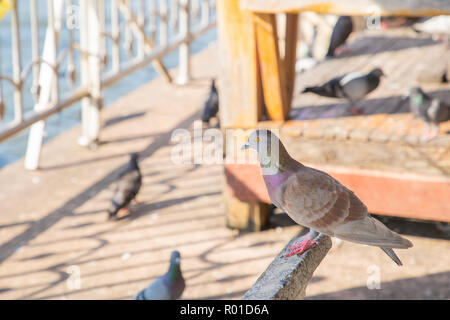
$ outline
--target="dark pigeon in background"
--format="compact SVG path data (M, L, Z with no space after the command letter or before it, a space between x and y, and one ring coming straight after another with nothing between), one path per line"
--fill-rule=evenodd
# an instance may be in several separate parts
M380 82L380 78L384 75L380 68L376 68L366 74L362 74L357 72L353 72L334 78L319 86L306 87L302 92L303 93L311 92L321 96L336 98L343 98L351 103L351 112L354 114L362 114L363 112L355 106L356 102L364 98L368 94L377 88Z
M352 32L353 30L353 24L352 20L350 16L340 16L337 21L333 29L328 50L326 56L328 58L333 57L336 53L336 49L344 44Z
M142 184L142 176L137 162L138 156L135 152L130 154L130 159L125 169L119 174L117 183L115 189L114 194L111 200L111 204L108 209L109 219L112 219L116 217L118 212L123 208L126 208L129 204L136 196L140 189Z
M411 112L417 117L426 123L427 127L426 133L424 136L425 139L430 140L437 136L440 123L450 120L450 105L443 102L438 99L432 97L426 94L420 87L416 86L409 89L409 103ZM433 130L430 134L430 123L433 127Z
M158 278L153 282L145 289L138 293L135 299L138 300L174 300L179 298L182 294L185 288L185 281L182 274L180 266L180 253L176 250L172 252L170 260L170 264L168 272L162 276Z
M215 81L214 78L211 82L211 85L209 94L208 98L205 102L203 111L202 116L202 122L205 123L209 124L210 119L216 116L218 112L219 108L219 102L218 93L217 89L215 85Z
M392 248L408 248L414 246L411 242L388 228L382 223L370 215L367 208L354 193L325 172L304 165L292 158L276 135L269 130L258 129L252 132L249 137L247 143L241 148L246 149L252 149L257 150L262 174L271 202L288 214L295 222L310 229L309 236L288 248L290 252L285 257L302 254L307 250L317 244L315 240L319 233L344 240L379 247L398 265L403 265Z

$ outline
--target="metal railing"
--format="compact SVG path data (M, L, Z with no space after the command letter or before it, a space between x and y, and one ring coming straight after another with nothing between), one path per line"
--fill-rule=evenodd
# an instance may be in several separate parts
M0 43L0 121L9 105L5 105L2 86L6 80L13 88L13 97L14 119L0 128L0 142L5 140L29 127L30 131L25 158L25 167L32 170L38 168L45 127L45 119L81 100L81 123L82 133L77 143L84 146L95 144L98 140L100 125L99 117L103 102L103 89L112 85L126 76L151 63L157 72L170 82L172 79L162 60L165 55L177 49L179 50L179 68L177 82L182 85L190 80L190 42L205 32L215 27L215 0L46 0L46 19L47 23L44 40L40 42L38 12L43 10L44 1L29 0L29 24L19 20L21 6L26 0L9 0L12 4L10 15L11 33L10 55L12 60L12 66L9 74L1 74L1 64L10 62L1 60L1 56L3 44ZM31 59L23 68L22 63L22 54L25 49L20 34L26 27L30 28L31 40ZM23 94L32 94L34 109L24 113ZM62 72L69 81L69 92L63 95L61 91ZM30 77L32 83L29 90L25 90L25 83Z

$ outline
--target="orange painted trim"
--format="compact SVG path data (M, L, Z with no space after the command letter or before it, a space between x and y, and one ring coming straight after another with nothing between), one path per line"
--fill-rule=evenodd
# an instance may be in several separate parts
M402 217L450 222L450 178L408 174L403 174L361 169L352 169L341 167L309 165L310 166L325 171L355 193L367 206L371 213ZM259 165L226 164L225 169L228 192L244 201L255 201L270 202L260 170Z

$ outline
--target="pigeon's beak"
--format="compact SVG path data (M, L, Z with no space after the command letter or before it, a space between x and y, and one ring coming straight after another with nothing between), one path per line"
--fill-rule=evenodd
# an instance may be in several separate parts
M244 150L249 149L250 146L248 142L246 143L241 146L241 150Z

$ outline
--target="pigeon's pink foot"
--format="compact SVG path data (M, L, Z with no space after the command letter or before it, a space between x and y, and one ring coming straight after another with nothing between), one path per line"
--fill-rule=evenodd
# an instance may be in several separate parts
M304 239L304 240L297 242L295 245L287 247L289 248L287 249L291 251L283 257L290 257L296 254L300 256L301 255L306 251L311 248L318 244L316 241L308 239Z
M365 113L360 109L356 107L351 107L351 110L350 108L351 113L355 115L360 115Z
M346 55L350 54L352 52L351 49L345 46L341 46L337 48L336 48L334 52L334 54L335 56Z
M119 212L121 216L124 215L129 215L131 212L129 208L123 208L119 210Z

